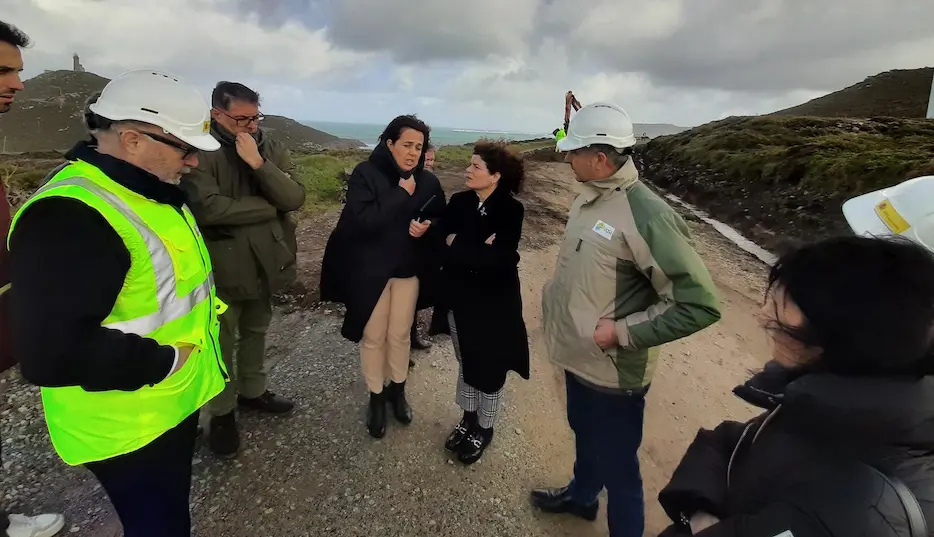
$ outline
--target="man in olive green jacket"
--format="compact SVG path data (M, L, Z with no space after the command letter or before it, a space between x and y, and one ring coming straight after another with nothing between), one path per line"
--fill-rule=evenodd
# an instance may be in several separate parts
M271 139L257 127L263 116L259 113L259 94L241 84L220 81L212 94L212 134L223 144L220 151L199 156L199 166L184 178L182 183L211 255L218 295L230 307L221 317L221 351L232 378L226 389L208 405L212 415L208 443L215 454L228 458L235 456L240 446L234 411L236 406L276 414L286 413L292 409L293 403L268 391L264 365L265 337L272 315L271 295L294 281L296 274L296 246L295 225L288 213L301 208L305 199L304 187L293 178L294 169L288 149L280 142Z
M543 291L543 328L551 360L566 372L568 420L576 438L576 460L573 479L567 487L533 491L532 501L545 512L568 513L593 521L598 511L597 496L605 486L608 492L608 519L611 537L642 537L644 529L644 502L637 452L641 443L645 398L656 367L659 345L689 336L721 318L714 284L702 260L692 247L687 225L674 209L639 180L631 155L635 140L631 120L623 109L610 103L595 103L582 108L572 120L566 136L558 143L582 188L572 206L554 276Z

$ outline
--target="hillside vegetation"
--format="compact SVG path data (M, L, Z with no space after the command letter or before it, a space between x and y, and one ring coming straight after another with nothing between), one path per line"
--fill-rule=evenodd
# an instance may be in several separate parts
M840 209L841 203L851 196L898 183L909 178L934 172L934 121L878 117L870 119L798 117L732 117L675 135L651 140L638 154L650 181L707 209L716 217L749 232L761 241L773 245L785 238L808 239L845 232L846 228Z
M82 121L84 104L89 96L103 89L110 80L89 72L63 71L50 71L25 81L25 90L17 95L17 101L11 111L5 114L0 122L0 153L11 153L69 149L76 141L85 137L85 130ZM273 137L281 140L294 150L309 150L329 148L363 147L363 143L357 140L345 140L301 124L291 119L279 116L268 116L263 126Z
M906 118L925 118L934 74L934 68L928 67L919 69L887 71L867 78L863 81L846 88L812 100L800 105L776 112L770 115L789 116L864 117L884 116Z
M341 203L346 187L346 178L354 166L368 157L370 149L328 149L314 152L294 151L293 157L298 179L305 187L308 199L303 210L313 212L327 209ZM48 173L64 161L62 152L50 151L0 155L0 178L6 187L9 200L15 208L22 204L44 181ZM446 171L466 168L471 158L473 144L458 146L443 146L436 152L436 169ZM510 143L515 151L531 151L545 147L552 147L554 143L551 139Z

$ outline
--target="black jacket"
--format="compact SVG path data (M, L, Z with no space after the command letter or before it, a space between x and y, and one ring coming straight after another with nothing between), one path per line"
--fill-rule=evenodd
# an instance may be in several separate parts
M101 323L109 314L123 286L130 264L130 256L120 236L96 210L77 200L53 197L37 201L28 207L17 222L11 241L11 313L14 338L14 352L26 381L48 387L81 386L88 390L134 390L163 381L173 366L175 350L150 339L102 327ZM112 179L131 190L156 202L170 204L181 210L185 197L181 190L128 163L99 153L86 142L80 142L65 156L70 160L79 159L97 166Z
M453 195L443 217L440 229L445 237L456 234L453 244L445 249L441 279L431 327L431 333L449 333L447 313L452 310L456 325L465 381L470 385L484 392L495 392L503 386L508 371L515 371L525 379L529 379L529 348L526 328L523 320L521 291L518 270L519 255L518 250L524 214L524 206L504 188L497 188L480 208L478 195L472 191L461 192ZM496 236L491 246L484 243L494 232Z
M748 423L724 422L713 430L701 430L685 454L668 485L659 494L660 503L675 522L683 512L706 511L721 520L697 536L768 537L785 534L797 537L910 537L905 508L892 485L875 470L906 483L920 503L930 532L934 518L934 378L854 378L812 373L797 377L772 368L761 374L774 377L769 383L756 378L735 392L769 411ZM692 534L677 523L661 534L668 537Z
M321 300L346 304L346 311L341 335L352 341L360 342L364 328L387 282L393 277L418 276L420 281L419 306L430 304L430 295L434 287L440 265L439 254L443 241L438 229L445 204L445 197L438 178L423 168L424 155L413 173L416 183L415 193L411 196L397 184L403 175L386 146L380 143L366 161L356 166L349 179L346 204L325 248L320 282ZM433 223L426 234L417 240L409 235L410 221L420 215Z

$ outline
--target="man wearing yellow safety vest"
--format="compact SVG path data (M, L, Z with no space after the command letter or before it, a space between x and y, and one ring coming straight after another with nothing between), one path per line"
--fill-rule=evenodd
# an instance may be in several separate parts
M208 252L178 184L181 176L198 163L198 151L217 151L220 143L210 135L209 105L195 88L170 74L149 70L130 71L110 82L84 113L93 141L78 143L66 156L67 160L23 206L13 219L9 237L12 266L12 316L15 333L14 350L25 379L42 387L42 400L51 440L60 457L69 465L84 465L93 472L110 497L128 537L181 537L190 535L189 490L199 408L223 390L227 374L218 349L218 316L225 307L216 297Z

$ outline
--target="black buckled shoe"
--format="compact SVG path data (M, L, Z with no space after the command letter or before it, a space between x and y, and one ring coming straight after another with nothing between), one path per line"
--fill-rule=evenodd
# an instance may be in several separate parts
M211 417L210 424L208 442L210 450L217 456L224 459L230 459L236 456L240 448L240 439L234 411L224 415Z
M384 438L387 427L386 404L386 389L378 394L371 392L368 410L366 426L370 435L375 438Z
M462 420L457 424L449 435L445 442L445 447L448 451L457 452L459 448L460 444L464 442L468 435L472 426L470 422L466 418L462 418Z
M458 460L465 465L473 464L481 458L485 450L492 440L493 436L493 428L485 430L477 426L472 427L465 440L460 443L458 450Z
M274 414L283 414L291 411L294 407L294 403L267 390L261 396L254 398L246 398L238 395L238 405L245 409L254 410Z
M388 402L392 407L394 416L400 423L407 425L411 423L413 419L413 415L412 410L406 399L405 392L405 382L398 383L392 382L386 387Z
M599 501L595 500L592 504L587 505L581 504L573 500L570 495L568 486L560 488L544 489L534 490L531 494L531 500L534 506L545 512L552 513L566 513L590 521L596 520L597 515L599 508Z

